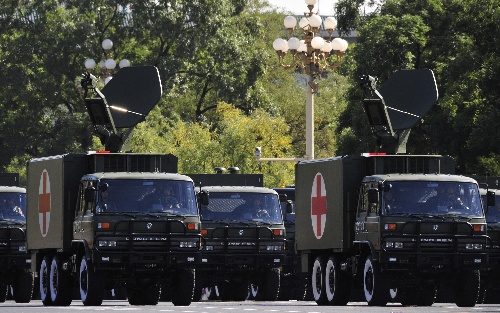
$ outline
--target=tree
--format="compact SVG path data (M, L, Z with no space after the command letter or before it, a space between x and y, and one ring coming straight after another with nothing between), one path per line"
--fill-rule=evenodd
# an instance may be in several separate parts
M265 184L270 187L285 184L293 184L293 164L287 163L260 163L255 160L254 151L255 146L262 146L266 154L273 157L285 157L290 146L291 138L287 135L288 127L282 118L272 118L260 108L248 116L232 106L224 103L219 103L216 115L219 120L216 127L210 124L203 124L183 121L174 118L175 121L166 121L158 109L153 110L145 122L139 125L132 135L131 139L131 147L134 152L142 152L173 153L179 158L179 173L212 173L215 167L227 167L235 166L239 167L242 173L265 173Z
M381 3L380 11L364 19L358 30L358 44L349 51L352 88L349 92L350 103L340 119L341 124L338 130L341 154L363 151L363 146L374 148L374 140L365 135L370 133L366 126L367 122L359 106L362 100L362 92L356 87L356 81L362 73L377 76L382 83L397 69L428 68L434 70L439 92L439 100L419 125L412 130L408 144L409 153L431 153L448 154L456 158L457 168L460 173L481 174L488 172L497 176L499 148L496 144L498 133L495 123L499 115L498 64L500 46L494 34L498 33L500 22L498 10L498 0L469 1L444 1L438 0L428 1L388 0ZM342 2L357 4L356 0L347 0Z

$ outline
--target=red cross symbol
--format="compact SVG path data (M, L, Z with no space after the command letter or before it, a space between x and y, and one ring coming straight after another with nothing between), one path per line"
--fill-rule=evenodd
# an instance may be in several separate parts
M47 231L47 213L50 213L51 206L50 199L50 193L51 192L47 193L47 173L45 170L42 174L43 180L42 192L39 196L39 205L38 212L42 214L42 219L43 217L42 224L42 235L46 235Z
M315 178L316 180L316 196L311 196L311 215L316 217L316 237L318 238L322 236L322 231L321 216L326 213L326 196L322 196L322 176L318 173Z

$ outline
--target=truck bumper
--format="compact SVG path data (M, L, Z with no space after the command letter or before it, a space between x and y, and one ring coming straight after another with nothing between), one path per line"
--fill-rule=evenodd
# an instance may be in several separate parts
M256 254L258 255L242 254L212 254L204 253L201 257L201 264L206 265L210 267L227 266L231 267L232 266L264 267L275 268L280 267L284 264L285 258L284 254L274 255Z
M435 268L444 267L458 269L458 268L467 269L479 269L486 268L488 264L488 254L484 253L476 254L459 253L453 254L407 254L389 253L385 252L380 254L380 264L388 270L406 270L414 268Z

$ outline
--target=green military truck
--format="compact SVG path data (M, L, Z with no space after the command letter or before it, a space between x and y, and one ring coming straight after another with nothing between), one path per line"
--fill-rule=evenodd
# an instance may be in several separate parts
M9 285L12 287L12 296L16 303L26 303L30 302L33 291L33 276L31 270L31 258L26 249L26 189L18 186L19 182L19 174L0 175L0 283L0 302L4 302L7 298Z
M131 305L157 305L162 285L175 285L171 301L177 305L189 305L192 300L194 287L194 270L199 258L199 251L201 242L199 217L193 181L189 177L174 173L177 165L176 158L170 155L104 153L106 154L72 154L32 159L28 165L28 186L27 247L31 255L32 271L38 276L41 299L44 305L70 305L73 295L73 286L77 287L84 305L101 305L105 291L126 286L128 300ZM162 192L167 188L173 191L177 202L173 204L164 204Z
M379 91L374 86L375 79L365 76L362 83L371 93L363 102L372 129L380 149L376 153L357 156L346 156L298 162L296 166L296 243L302 259L302 270L308 272L315 301L321 305L344 305L349 301L351 286L362 290L368 305L386 305L390 298L390 289L397 290L397 296L403 305L429 306L434 303L438 286L446 282L452 282L456 305L466 307L474 306L478 297L480 276L480 270L488 265L486 222L481 205L478 185L476 180L454 174L454 162L450 157L406 154L406 142L411 128L437 99L437 90L432 72L428 70L397 71Z
M84 100L96 134L106 149L100 153L66 154L32 159L28 162L27 203L27 248L31 256L31 269L38 276L41 300L45 306L56 305L69 305L73 298L73 288L77 289L84 305L101 305L106 290L126 288L128 301L132 305L154 305L158 303L162 287L173 290L171 300L174 305L189 305L193 298L196 263L199 262L201 242L199 209L193 181L189 177L177 174L178 158L170 154L155 154L121 153L126 149L128 136L136 124L142 121L160 99L162 90L158 70L151 66L121 68L101 91L96 87L98 79L90 73L85 73L81 82L84 92ZM208 198L200 196L205 204Z
M221 300L229 300L240 301L247 299L249 295L249 286L253 285L255 300L261 300L272 301L277 299L279 293L281 268L284 262L286 232L280 207L280 198L274 190L258 186L263 184L262 174L236 174L232 170L233 174L206 174L188 175L196 182L200 182L202 186L201 191L208 193L210 197L210 204L201 206L203 245L201 266L197 270L197 286L195 297L200 296L201 288L217 290Z

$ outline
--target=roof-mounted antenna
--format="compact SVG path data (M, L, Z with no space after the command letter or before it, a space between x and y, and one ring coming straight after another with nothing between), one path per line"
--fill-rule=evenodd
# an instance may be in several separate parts
M361 79L360 86L365 89L364 110L368 117L372 131L377 140L380 151L393 154L398 153L406 153L406 145L411 128L425 115L438 99L438 94L437 87L433 72L427 69L419 69L417 70L401 70L394 73L378 91L377 88L377 79L368 75L364 75Z
M143 121L152 109L160 99L162 94L162 89L158 69L153 66L140 66L136 67L127 67L120 69L108 83L104 87L101 92L97 87L97 78L89 73L84 73L81 84L84 89L84 99L88 113L94 126L94 132L100 139L106 150L113 152L118 152L122 150L127 138L138 123ZM91 88L98 97L89 98L88 93Z

